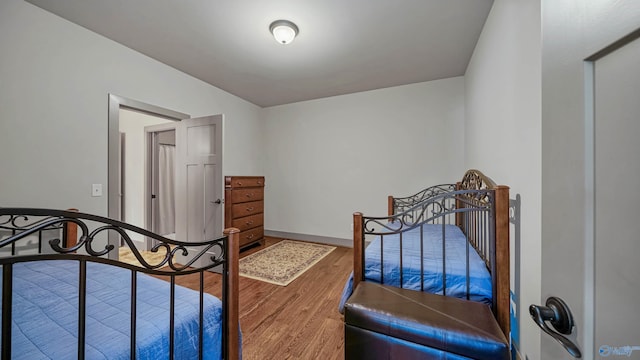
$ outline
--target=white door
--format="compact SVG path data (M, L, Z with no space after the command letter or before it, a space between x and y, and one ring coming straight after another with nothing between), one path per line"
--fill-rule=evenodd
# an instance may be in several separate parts
M210 240L222 236L223 226L222 184L222 115L215 115L206 117L183 120L177 124L176 135L176 237L179 241L195 242ZM198 249L192 249L190 255Z
M542 60L542 292L541 306L551 297L562 298L572 312L574 323L562 339L552 332L541 334L540 359L570 359L569 348L574 344L584 359L640 359L640 261L640 221L637 210L640 199L638 184L640 177L640 47L640 2L633 0L614 1L544 0L542 6L543 51ZM555 305L546 313L547 317L557 317L560 307Z

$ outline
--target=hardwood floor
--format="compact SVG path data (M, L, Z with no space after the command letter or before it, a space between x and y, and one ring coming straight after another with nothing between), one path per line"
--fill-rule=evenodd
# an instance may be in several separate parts
M352 269L352 260L353 252L351 248L337 247L336 249L290 284L284 287L246 278L240 276L240 324L242 332L243 360L284 359L344 359L344 339L343 318L337 309L343 286ZM220 278L219 274L207 273L205 280L206 291L219 296ZM241 253L242 257L274 244L282 239L267 238L264 245L250 249ZM188 279L178 280L181 285L195 288Z

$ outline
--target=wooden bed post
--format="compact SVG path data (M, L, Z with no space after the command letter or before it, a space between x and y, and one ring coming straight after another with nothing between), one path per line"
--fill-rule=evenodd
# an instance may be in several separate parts
M362 220L363 215L359 212L353 213L354 229L353 233L354 247L353 251L354 255L354 261L353 288L355 290L358 284L363 278L363 271L364 263L363 265L364 252Z
M64 235L63 233L64 242L63 246L67 248L74 247L77 243L77 224L72 222L66 222L64 225ZM78 209L74 208L71 208L66 211L78 212Z
M223 289L225 296L224 302L227 304L228 315L226 317L228 324L223 328L226 332L225 336L227 352L226 360L235 360L239 359L239 270L239 244L240 240L239 235L240 231L236 228L229 228L224 230L224 234L228 237L227 253L228 269L228 274L224 274L227 276L226 289Z
M388 197L388 216L393 216L394 214L394 197L390 195Z
M510 332L510 279L509 274L510 270L509 231L509 187L504 185L495 186L495 204L496 222L495 226L496 248L496 264L497 272L496 276L497 292L497 300L496 298L497 311L496 318L505 335L509 338Z

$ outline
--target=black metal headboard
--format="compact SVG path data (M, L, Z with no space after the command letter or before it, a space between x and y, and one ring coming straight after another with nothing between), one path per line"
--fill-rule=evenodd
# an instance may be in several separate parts
M235 337L237 342L237 228L225 232L228 236L201 242L186 242L169 239L130 224L91 214L64 210L25 208L0 208L0 251L7 249L0 257L0 265L2 269L2 358L11 359L12 301L13 264L46 260L70 260L79 262L78 345L78 354L84 354L86 291L86 270L87 262L101 263L131 270L131 293L135 295L137 288L135 277L138 272L159 276L167 276L171 282L172 296L174 296L175 276L200 273L200 298L204 291L204 271L222 266L223 353L227 359L231 345L228 337ZM109 253L120 251L108 243L106 233L115 231L138 261L138 265L121 262L108 257ZM145 259L127 232L132 232L157 241L151 250L161 255L157 261L152 263ZM67 244L69 227L77 228L77 238ZM132 311L131 329L135 329L136 317ZM132 354L135 354L135 337L132 341ZM170 309L172 319L174 310L173 305ZM236 326L228 326L235 321ZM200 349L204 350L201 342Z

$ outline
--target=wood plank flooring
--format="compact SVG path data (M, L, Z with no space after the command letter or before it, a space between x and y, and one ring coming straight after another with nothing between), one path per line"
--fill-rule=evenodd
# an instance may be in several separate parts
M280 359L344 359L344 339L343 318L337 309L343 286L352 269L352 260L353 252L351 248L338 247L327 256L286 287L279 286L256 280L240 277L240 322L242 333L243 360ZM205 291L220 296L220 275L207 272L205 279ZM241 257L245 256L281 241L281 239L267 238L264 245L242 252ZM187 287L198 288L194 279L177 279L178 283Z

